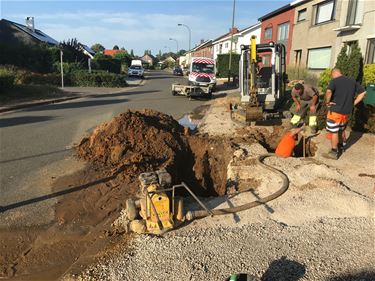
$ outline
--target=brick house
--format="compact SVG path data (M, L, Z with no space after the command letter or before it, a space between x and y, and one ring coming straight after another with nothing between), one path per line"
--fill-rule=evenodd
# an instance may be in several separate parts
M284 44L286 48L286 63L288 64L290 61L294 22L295 12L295 8L300 4L307 1L297 0L280 8L269 13L263 16L258 19L261 23L261 36L260 43L264 43L275 42ZM270 60L270 54L262 55L263 59L263 64L268 65ZM299 34L295 40L307 40L303 34Z
M121 53L127 53L127 51L125 50L117 50L107 49L105 50L104 50L103 54L106 55L114 57L116 54Z
M202 39L200 44L192 50L192 57L202 57L213 58L213 46L212 41L214 41L210 39L205 41L203 40Z

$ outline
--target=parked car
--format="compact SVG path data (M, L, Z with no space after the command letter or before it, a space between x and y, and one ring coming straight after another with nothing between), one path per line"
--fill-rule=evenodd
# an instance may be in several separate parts
M128 72L128 77L130 77L134 76L144 78L144 70L142 66L137 65L133 65L129 67Z
M179 67L175 67L173 71L173 75L179 76L183 76L183 72L181 68Z

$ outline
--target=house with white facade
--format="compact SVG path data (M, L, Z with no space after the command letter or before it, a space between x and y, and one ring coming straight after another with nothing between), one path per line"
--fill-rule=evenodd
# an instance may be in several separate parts
M237 28L233 28L232 33L233 31L233 35L232 52L240 54L241 51L240 46L243 45L249 45L251 36L255 35L257 38L257 43L260 43L261 27L260 22L249 27L243 29L239 31ZM226 54L230 52L231 39L232 35L230 31L228 33L217 38L213 40L212 45L213 43L213 58L216 59L219 54Z
M238 41L236 47L236 52L239 53L241 52L240 46L243 45L248 45L250 44L250 40L253 35L255 35L257 39L256 40L256 44L260 43L261 31L261 23L257 23L240 31L236 34L238 37Z

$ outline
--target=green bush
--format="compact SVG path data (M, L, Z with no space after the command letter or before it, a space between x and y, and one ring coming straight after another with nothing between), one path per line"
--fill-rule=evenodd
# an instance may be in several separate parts
M80 86L103 87L123 87L127 86L124 76L106 72L104 71L96 71L92 73L89 73L85 71L78 71L68 74L67 76L71 86Z
M85 65L81 63L77 62L70 63L68 62L64 62L63 64L63 68L64 74L65 74L80 70L84 70L87 69ZM53 65L55 74L56 73L61 73L61 63L59 62L55 62Z
M0 92L2 92L4 90L12 88L14 86L16 78L16 73L13 71L4 67L1 67L0 70Z
M363 85L366 86L370 83L375 83L375 64L367 64L363 66L365 67L364 68L363 73L364 74L363 81Z
M331 79L331 70L332 69L328 68L321 73L320 74L318 82L318 86L323 94L325 94L326 91L329 83Z
M61 75L56 73L45 74L35 73L25 73L22 79L22 84L35 85L51 85L60 86L61 84ZM64 81L67 86L69 83L67 80L66 82L64 78Z
M216 64L217 70L217 77L221 78L225 78L228 77L229 71L229 60L230 54L219 54L217 58L217 66ZM239 65L240 55L238 54L233 54L232 52L231 65L231 73L232 77L235 76L239 77Z
M124 52L119 52L121 53L118 53L114 55L114 59L120 60L121 62L121 64L126 64L124 65L130 66L131 64L131 60L132 60L130 55L128 53Z
M53 65L54 61L59 58L56 55L57 48L44 45L31 46L22 44L11 44L0 43L0 64L5 65L13 65L19 67L28 69L32 71L43 73L53 72Z
M104 70L113 73L120 74L121 72L121 60L117 59L110 58L104 57L105 58L100 58L96 59L96 57L92 62L92 69L99 70Z

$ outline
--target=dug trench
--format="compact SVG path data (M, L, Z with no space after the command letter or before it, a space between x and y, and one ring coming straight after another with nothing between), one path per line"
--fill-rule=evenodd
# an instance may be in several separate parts
M66 272L82 254L89 250L97 239L110 239L115 235L110 226L125 206L126 199L132 198L137 194L139 187L138 177L140 173L161 169L165 169L171 174L174 185L184 182L199 196L221 196L227 193L227 167L240 143L259 143L272 153L286 128L276 127L271 131L258 129L244 130L235 137L228 138L214 137L203 134L191 134L170 116L148 109L141 111L128 111L97 127L90 136L84 137L76 149L77 157L87 163L86 167L72 175L63 177L55 181L53 188L55 192L65 192L64 196L60 198L55 207L55 220L53 224L36 229L20 230L16 233L6 232L1 243L0 277L21 280L54 280Z

